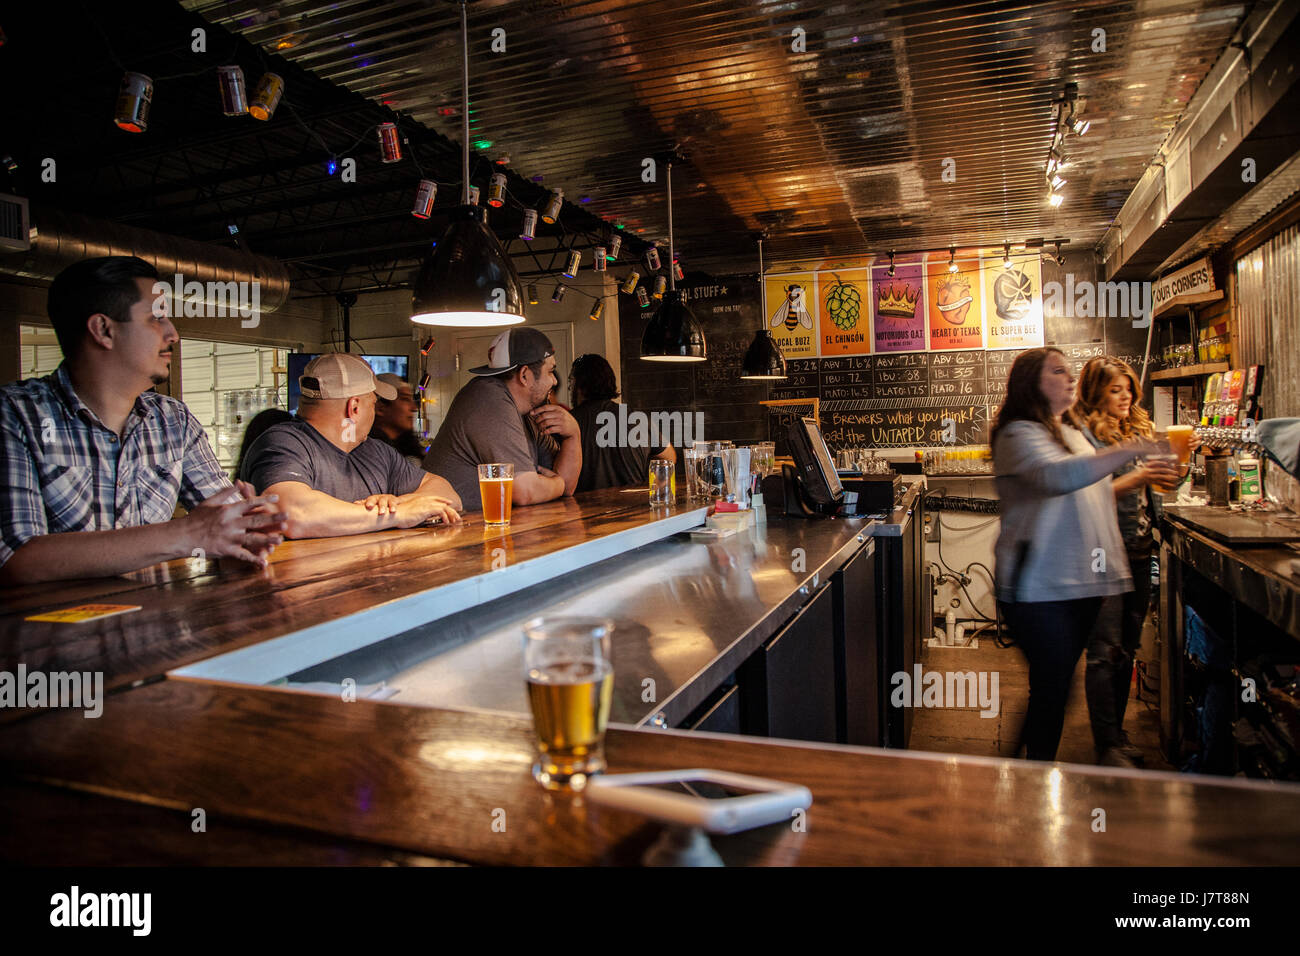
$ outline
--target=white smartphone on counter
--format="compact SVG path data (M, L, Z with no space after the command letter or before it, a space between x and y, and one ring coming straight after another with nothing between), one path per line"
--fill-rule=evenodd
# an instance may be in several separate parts
M624 774L604 774L591 777L584 796L593 803L629 811L683 826L699 827L711 833L729 834L769 824L791 820L797 811L805 810L812 804L812 794L806 787L768 779L708 769L688 769Z

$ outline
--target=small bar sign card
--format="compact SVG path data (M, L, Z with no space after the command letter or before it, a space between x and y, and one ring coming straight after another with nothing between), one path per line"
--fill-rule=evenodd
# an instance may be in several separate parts
M110 604L87 604L70 608L62 609L26 617L25 620L32 621L62 623L80 623L91 620L141 610L140 606Z

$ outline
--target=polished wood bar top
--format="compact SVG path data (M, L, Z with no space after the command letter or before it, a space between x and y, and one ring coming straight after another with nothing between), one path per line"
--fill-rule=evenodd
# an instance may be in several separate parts
M500 556L511 566L663 520L649 510L645 494L611 489L514 510L509 528L486 528L479 513L469 513L461 525L286 542L274 551L265 571L237 561L172 561L123 576L0 589L0 670L13 671L17 664L49 671L103 671L106 690L115 689L193 662L491 572ZM27 616L86 603L139 604L140 611L74 624L27 621ZM691 510L682 503L673 514Z
M170 678L111 696L98 720L63 710L13 724L0 731L0 771L9 781L0 804L9 819L52 819L78 805L68 797L51 810L38 809L53 785L112 802L114 814L76 818L90 860L112 852L117 863L148 862L165 852L175 863L211 860L210 842L231 839L230 861L259 862L255 832L271 827L268 859L286 862L364 862L400 852L408 862L448 859L479 864L636 864L662 827L654 821L542 790L531 778L532 732L528 719L482 712L453 711ZM814 745L615 727L607 737L610 772L702 767L752 774L803 784L815 795L803 829L784 823L712 841L728 864L871 865L988 864L1037 865L1144 865L1293 864L1300 850L1300 786L996 759ZM29 860L47 838L42 828L23 825L0 833L0 858ZM179 835L138 845L132 836L150 814L120 801L168 811ZM207 834L185 832L193 807L207 813ZM137 821L115 832L116 820Z

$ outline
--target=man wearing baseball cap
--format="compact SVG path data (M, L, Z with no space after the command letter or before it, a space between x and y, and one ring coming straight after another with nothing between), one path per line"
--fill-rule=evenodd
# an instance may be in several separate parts
M398 391L392 385L378 380L364 358L348 353L326 353L310 361L300 379L301 399L295 419L272 426L249 448L241 475L254 486L279 496L280 508L290 515L286 535L295 538L335 536L436 523L459 522L460 498L445 479L421 470L386 443L368 440L378 398L396 400Z
M425 469L445 476L468 510L481 509L477 469L478 464L507 463L514 465L513 506L521 506L540 503L573 494L582 465L581 445L577 423L564 407L547 403L547 393L556 385L554 349L548 338L535 328L516 327L499 334L490 345L487 364L469 370L476 377L457 393L423 463ZM532 438L525 416L529 416L538 434L548 434L560 443L551 469L539 465L537 442Z

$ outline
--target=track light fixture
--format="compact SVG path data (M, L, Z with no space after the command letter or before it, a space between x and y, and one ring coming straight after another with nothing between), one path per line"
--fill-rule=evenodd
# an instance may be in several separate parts
M948 265L948 273L955 273L959 270L955 260L955 246L950 246L949 249L950 253L950 257Z
M888 276L892 279L895 275L895 252L891 250L889 253L889 261Z
M1013 264L1011 257L1011 247L1010 243L1004 243L1004 254L1002 262L1004 269L1011 269Z

